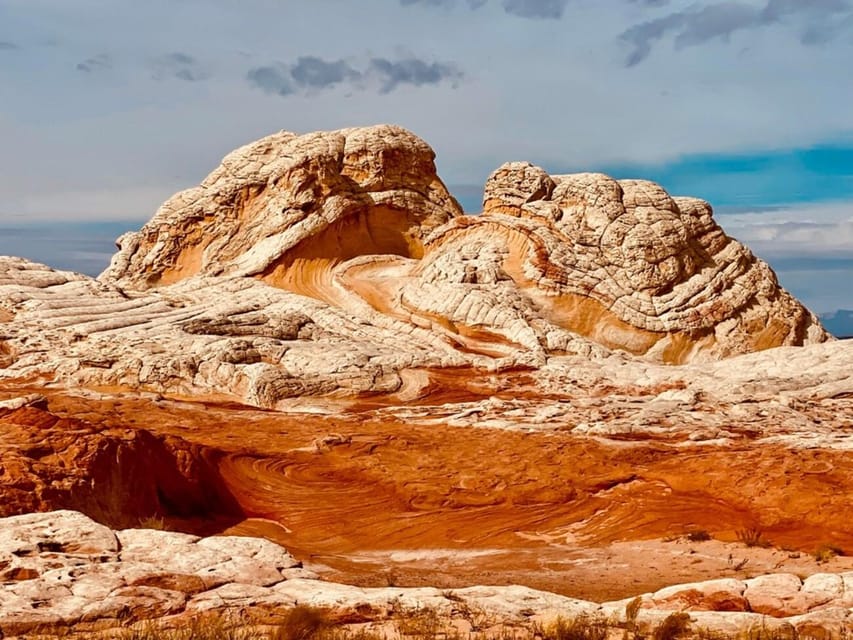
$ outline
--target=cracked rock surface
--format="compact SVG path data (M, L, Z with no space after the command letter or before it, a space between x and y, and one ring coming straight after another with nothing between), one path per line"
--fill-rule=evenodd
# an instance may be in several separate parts
M200 185L171 197L140 231L124 235L109 268L97 279L58 271L17 258L0 257L0 380L33 380L68 387L141 389L178 396L225 398L270 409L289 398L331 394L412 393L410 371L467 368L484 372L553 369L566 357L597 362L694 363L709 362L779 346L812 345L830 340L815 317L780 287L772 270L714 223L708 203L670 196L657 185L592 174L553 176L527 163L504 164L486 182L483 215L466 217L436 174L432 151L426 143L403 129L388 125L302 135L280 132L234 151Z
M336 610L344 620L383 621L405 609L431 606L453 618L464 606L512 623L587 612L619 618L632 598L641 597L644 625L684 609L700 627L739 633L762 624L834 637L851 628L853 562L835 552L853 549L849 512L853 473L853 341L836 341L778 282L770 267L720 228L705 201L670 195L653 183L594 174L554 175L526 162L504 163L486 181L482 215L465 216L436 173L432 149L400 127L383 125L301 135L282 131L233 151L200 185L174 195L141 230L123 236L109 268L96 279L3 255L0 265L0 638L17 637L45 627L90 636L129 621L153 619L176 627L202 612L249 611L260 625L276 623L297 601ZM745 551L739 537L752 530L776 546ZM714 535L701 549L684 546L684 536L701 529Z
M614 621L624 620L627 601L594 603L521 587L476 587L448 590L429 588L361 588L319 581L311 571L303 569L285 549L264 539L228 536L202 538L175 532L139 529L113 531L72 510L0 518L0 633L3 638L24 637L50 629L87 636L139 621L156 620L163 626L179 627L202 614L239 607L252 625L273 624L298 603L340 612L358 612L357 621L380 621L398 613L432 607L450 618L462 611L477 611L497 624L521 624L554 616L603 615ZM689 611L693 623L712 631L749 628L780 629L812 629L817 622L830 634L849 627L853 602L853 573L816 575L804 581L791 574L771 574L744 581L731 579L673 586L654 593L640 594L640 624L657 621L674 610Z

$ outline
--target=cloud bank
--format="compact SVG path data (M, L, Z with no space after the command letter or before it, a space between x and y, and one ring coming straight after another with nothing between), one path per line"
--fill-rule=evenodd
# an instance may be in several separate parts
M519 17L533 19L562 19L570 0L501 0L500 5L507 14ZM400 0L401 6L421 5L439 7L452 7L459 4L458 0ZM465 0L463 4L474 10L480 8L486 4L487 0Z
M279 62L252 68L247 72L246 77L250 85L268 94L287 96L300 92L318 91L343 86L351 90L363 90L374 89L381 94L386 94L406 85L418 87L446 83L455 84L464 77L454 64L424 60L416 57L392 59L381 57L371 58L368 63L360 69L343 59L327 60L314 56L302 56L290 64Z
M685 9L634 25L621 33L621 39L630 45L631 50L626 60L626 66L635 66L647 58L655 45L666 36L673 35L675 49L701 45L713 39L728 41L735 32L763 28L792 21L800 35L801 43L807 45L821 44L839 35L845 28L853 25L853 7L848 0L768 0L763 6L741 1L730 1L691 5ZM655 2L643 4L664 4Z

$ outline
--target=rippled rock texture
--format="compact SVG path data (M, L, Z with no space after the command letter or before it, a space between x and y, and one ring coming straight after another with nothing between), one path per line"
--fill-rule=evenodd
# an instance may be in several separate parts
M111 265L97 280L11 257L0 257L0 516L23 516L28 538L48 535L44 547L1 550L0 629L9 636L36 621L101 628L121 610L138 618L179 616L196 609L290 608L295 600L384 610L396 593L381 586L456 588L473 584L524 584L532 588L476 589L449 597L433 588L403 593L411 605L449 606L458 596L511 617L531 609L617 613L638 593L649 616L679 608L721 630L745 630L763 615L807 631L814 624L832 633L849 627L851 561L836 552L853 549L849 510L853 473L853 341L832 341L813 315L781 288L769 267L721 230L704 201L671 197L656 185L593 174L553 175L524 162L502 165L486 183L483 214L466 217L437 176L429 145L401 128L383 126L303 135L278 133L231 153L201 185L172 197L140 231L123 236ZM83 531L97 530L98 548L91 553L52 539L53 525L25 513L60 509L84 513L109 529L64 512ZM245 534L275 540L318 575L350 586L283 574L278 560L261 568ZM188 566L162 573L160 544L176 545ZM129 533L125 530L160 524L186 533ZM683 542L692 531L712 536L700 550ZM746 534L771 545L744 550ZM205 537L216 532L237 536L229 542ZM116 540L140 555L120 556ZM88 569L94 553L107 569Z
M0 377L7 379L35 379L72 387L141 389L181 396L225 397L272 409L283 400L308 394L418 393L411 371L468 368L479 371L540 369L561 355L592 362L641 356L649 362L676 363L709 361L784 345L815 344L829 339L815 317L780 287L770 268L715 225L707 202L672 197L651 182L613 180L593 173L554 177L524 162L504 165L487 181L483 215L465 217L436 174L431 148L413 134L396 127L380 126L303 135L281 132L234 151L201 185L170 198L140 231L123 236L110 267L96 280L11 258L0 258Z

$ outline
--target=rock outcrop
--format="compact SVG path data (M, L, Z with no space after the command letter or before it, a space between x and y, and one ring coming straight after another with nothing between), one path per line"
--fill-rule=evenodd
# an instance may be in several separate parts
M727 236L713 219L710 204L696 198L673 198L657 184L640 180L616 180L601 174L549 175L540 167L518 162L503 165L490 176L485 188L483 217L458 220L446 231L460 242L492 237L494 224L513 230L515 245L504 242L515 281L529 290L532 286L548 296L538 296L548 316L559 318L559 323L610 347L623 349L635 354L657 354L664 362L717 358L784 345L799 345L828 339L817 318L780 287L771 269L741 244Z
M113 531L71 510L0 519L0 633L5 638L50 633L88 637L143 621L155 621L163 628L187 627L193 618L240 609L240 625L275 625L297 604L324 608L344 622L382 622L409 612L430 609L447 618L466 622L468 631L501 625L521 627L560 616L570 619L582 615L609 621L615 629L626 622L627 601L598 604L520 587L476 587L441 591L433 588L359 588L319 581L282 547L263 539L229 536L205 538L167 531L135 529ZM643 629L674 611L688 611L692 627L713 632L750 629L775 630L821 630L826 638L836 637L851 625L853 573L816 575L805 581L787 574L768 575L745 581L732 580L676 586L640 597L639 615L634 620Z
M115 428L71 418L61 418L44 410L45 398L36 396L0 401L0 513L0 517L57 509L74 509L116 527L134 526L147 520L171 516L189 520L201 518L207 521L207 528L220 528L243 519L243 512L219 475L219 464L224 455L215 448L200 446L175 435L158 435L144 429Z
M643 592L641 620L649 626L670 611L688 610L696 625L729 632L764 624L835 633L850 627L852 575L843 558L821 575L808 554L823 543L834 553L853 545L848 515L853 415L853 341L833 342L811 313L781 288L769 267L721 230L704 201L671 197L657 185L590 174L552 176L528 163L505 164L488 179L482 216L465 216L438 177L427 143L400 128L382 126L303 135L281 132L232 152L201 185L172 197L140 231L123 236L110 267L97 279L0 256L0 516L18 516L0 522L0 637L60 626L84 635L110 629L121 620L157 619L178 626L204 611L252 611L260 624L275 623L296 601L342 610L344 619L384 620L399 607L435 607L452 616L475 609L512 624L559 614L623 616L628 602L614 599ZM514 583L516 577L541 591L518 587L454 589L361 588L317 579L293 558L322 558L313 569L330 577L376 584L382 566L409 568L408 584ZM665 544L700 527L714 534L714 551L700 557ZM738 532L755 530L781 547L736 560ZM456 577L439 573L430 554L456 560ZM215 533L267 536L291 549L244 537L203 537ZM142 522L167 525L187 533L134 530ZM658 559L645 568L630 564L636 555ZM601 594L588 592L605 573ZM634 571L630 585L617 572Z
M810 344L830 340L813 315L780 288L771 269L714 224L709 205L696 199L672 198L656 185L589 174L556 177L525 163L506 164L488 180L483 215L465 217L436 174L430 147L401 128L383 126L298 136L284 131L234 151L200 186L175 195L140 231L123 236L110 268L96 281L13 258L0 258L0 379L41 381L68 387L144 389L178 396L228 398L271 409L289 398L329 394L396 393L411 396L412 371L468 368L475 371L542 370L563 356L582 362L630 361L630 354L661 363L703 362L784 345Z
M339 262L365 254L390 254L418 258L423 254L423 237L439 225L463 213L436 174L433 152L425 142L399 127L385 126L298 135L283 131L232 152L199 186L182 192L167 201L139 232L126 234L118 240L119 250L102 279L136 290L171 284L195 275L228 276L257 276L286 288L311 290Z

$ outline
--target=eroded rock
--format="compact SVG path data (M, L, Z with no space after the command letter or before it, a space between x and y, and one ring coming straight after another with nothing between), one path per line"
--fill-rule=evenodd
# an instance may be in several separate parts
M202 538L174 532L136 529L114 532L75 512L65 511L0 519L0 564L26 552L31 572L0 584L0 631L6 638L24 636L32 632L91 633L146 620L171 628L185 626L197 615L240 610L240 619L255 624L276 624L296 603L325 609L345 621L381 621L410 612L431 610L451 621L455 617L472 623L475 615L481 625L520 625L582 615L625 622L627 601L598 604L522 587L476 587L448 590L429 588L362 588L303 578L288 579L284 572L297 564L286 551L268 541L229 537ZM836 589L830 599L792 601L790 596L803 586L795 576L775 575L752 579L746 582L746 595L775 601L771 611L745 613L733 605L745 586L733 580L670 587L645 598L636 620L642 628L659 624L671 611L688 611L694 628L708 631L743 632L749 628L819 630L828 637L853 623L841 592ZM826 594L848 576L823 576L811 582ZM250 570L221 573L224 565L254 567ZM705 594L699 600L685 594Z

